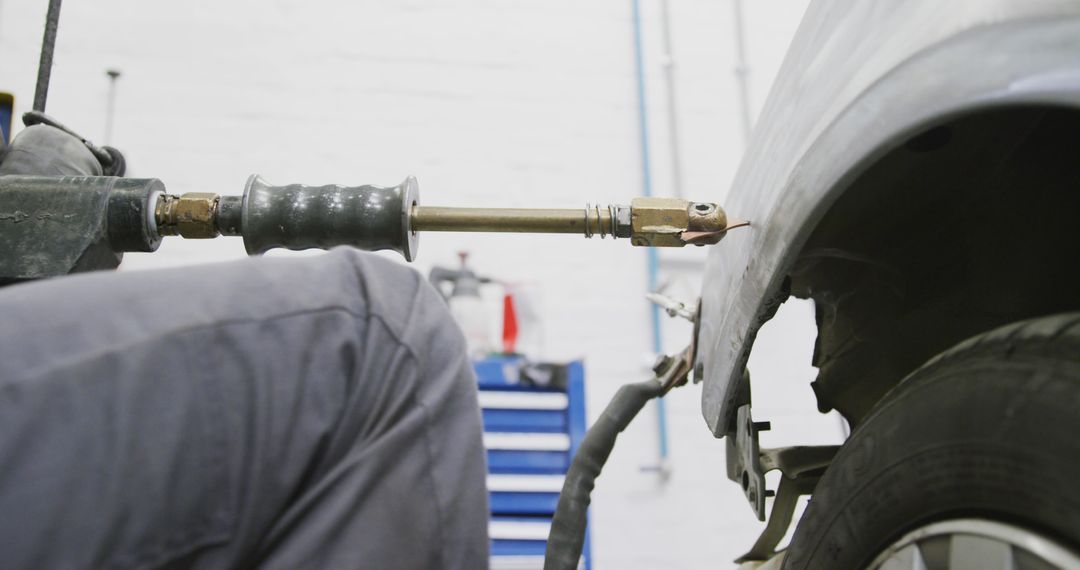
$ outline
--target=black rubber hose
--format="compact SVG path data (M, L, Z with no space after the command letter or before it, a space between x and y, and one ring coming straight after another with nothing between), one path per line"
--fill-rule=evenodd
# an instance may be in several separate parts
M599 475L613 448L618 434L623 431L648 401L660 395L661 385L656 379L625 385L617 392L600 417L588 431L577 451L566 476L553 519L546 547L544 570L572 570L577 568L583 547L591 492L595 485L595 479Z

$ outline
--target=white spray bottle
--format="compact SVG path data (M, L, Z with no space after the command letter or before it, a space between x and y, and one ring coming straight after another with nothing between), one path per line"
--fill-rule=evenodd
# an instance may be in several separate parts
M461 264L459 269L453 270L440 267L433 267L428 278L444 296L448 303L452 316L463 332L467 342L469 355L473 358L482 358L494 350L489 325L489 321L480 292L480 286L491 281L485 277L478 277L467 265L468 252L459 252ZM448 295L443 287L444 282L452 285Z

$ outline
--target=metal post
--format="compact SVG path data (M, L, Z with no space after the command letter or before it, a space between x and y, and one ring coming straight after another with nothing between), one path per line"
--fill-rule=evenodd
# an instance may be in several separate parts
M112 145L112 136L115 113L116 85L121 72L116 69L110 69L105 72L109 78L109 86L107 98L105 132L104 130L103 144L108 145Z
M749 142L752 129L752 122L749 99L750 101L748 78L750 72L746 59L745 38L742 5L742 0L732 0L735 37L736 59L735 72L739 94L740 111L743 133L744 144Z
M670 17L669 0L661 0L662 34L664 53L663 63L667 93L667 105L669 140L669 148L672 171L672 195L681 198L683 194L682 187L682 163L679 139L678 105L675 77L675 70L676 64L673 50Z
M44 113L50 80L61 4L61 0L50 0L48 8L40 58L35 94L33 105L33 110Z
M643 192L644 196L652 196L651 165L643 51L640 0L631 0L632 5L635 73L638 101L639 137ZM657 399L659 465L657 469L662 481L666 481L670 470L668 463L669 447L667 427L667 414L664 399ZM661 354L663 349L659 306L651 305L650 319L652 334L652 347L654 354ZM659 260L657 252L650 248L647 253L647 292L653 292L657 288L659 268Z

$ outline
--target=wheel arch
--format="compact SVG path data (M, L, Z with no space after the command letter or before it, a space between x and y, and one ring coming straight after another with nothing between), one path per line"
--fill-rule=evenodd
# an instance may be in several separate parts
M851 197L866 196L868 187L898 155L924 143L934 147L935 130L955 123L1023 112L1058 111L1072 113L1080 107L1080 20L1066 18L1011 22L969 30L913 55L862 92L804 148L785 176L782 189L759 188L765 195L753 195L752 188L762 183L745 164L735 182L748 188L737 188L728 209L732 216L751 216L752 229L741 236L734 232L710 255L702 298L704 314L699 354L706 384L702 399L703 415L717 437L729 434L736 406L745 402L739 384L756 333L790 292L813 299L812 271L806 268L807 253L830 243L819 238L835 226L839 213L857 217L860 209L850 207ZM864 403L850 406L828 388L847 386L847 381L833 383L819 378L817 385L824 408L839 407L857 420ZM991 48L1003 58L987 58L996 67L954 81L941 81L941 74L956 73ZM863 227L874 227L887 218L865 215ZM849 235L860 226L848 224ZM977 157L965 162L969 166L978 163Z
M814 299L818 332L813 363L820 371L813 385L821 411L836 409L856 425L888 390L930 358L971 336L1012 322L1080 309L1080 156L1080 105L1018 99L1002 104L984 105L934 117L861 168L816 224L791 263L784 286L796 297Z

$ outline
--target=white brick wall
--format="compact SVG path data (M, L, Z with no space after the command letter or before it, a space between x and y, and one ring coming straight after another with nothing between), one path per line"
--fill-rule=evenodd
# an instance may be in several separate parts
M246 176L256 171L272 182L397 184L407 173L418 177L426 204L577 207L589 202L625 202L641 192L630 0L579 2L568 0L462 1L188 0L181 2L101 0L64 4L48 111L91 137L103 136L108 67L122 69L113 142L127 154L131 176L160 177L171 191L240 192ZM656 464L656 418L649 410L623 437L595 493L594 554L598 569L719 568L749 547L761 526L752 516L738 488L724 478L722 441L713 440L700 416L700 387L692 386L669 395L673 477L664 485L640 467ZM474 236L422 235L418 269L456 262L455 251L469 249L475 269L496 277L533 284L542 292L548 357L587 357L590 413L596 415L621 383L643 378L649 343L644 252L616 243L570 237ZM734 75L733 26L729 1L673 0L671 9L677 63L685 190L691 198L723 200L742 149ZM806 305L794 305L767 327L754 357L756 415L775 422L765 445L835 440L840 431L834 419L816 416L809 388L813 317ZM15 92L20 113L30 107L46 0L0 0L0 90ZM806 2L771 0L745 3L754 110L759 109ZM656 193L664 194L670 187L657 3L643 0L644 33ZM127 255L125 270L239 258L244 253L240 240L186 241L171 239L154 255ZM701 287L699 270L667 271L681 277L675 289L693 293ZM669 350L685 342L690 332L676 323L664 325ZM664 252L665 259L701 260L705 251Z

